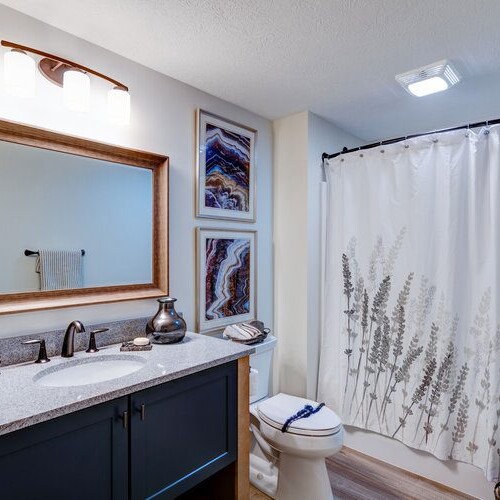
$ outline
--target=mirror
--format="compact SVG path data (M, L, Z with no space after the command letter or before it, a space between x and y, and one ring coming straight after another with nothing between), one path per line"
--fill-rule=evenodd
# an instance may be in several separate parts
M152 207L153 187L151 170L134 167L11 143L3 141L0 145L0 227L5 237L0 247L0 294L70 288L72 280L68 280L60 258L62 251L73 250L85 254L73 259L69 271L76 274L72 288L95 287L147 283L152 283ZM42 257L36 253L26 256L25 251L39 252L42 248ZM55 274L51 279L42 274ZM40 263L41 257L48 262Z
M0 229L3 236L0 246L0 313L159 296L168 293L168 174L168 159L162 156L107 145L6 122L0 121Z

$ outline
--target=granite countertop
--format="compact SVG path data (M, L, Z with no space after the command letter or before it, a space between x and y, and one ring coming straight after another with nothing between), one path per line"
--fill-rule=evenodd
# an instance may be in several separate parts
M187 333L182 343L167 345L153 345L152 351L120 352L120 344L99 348L99 353L76 352L73 358L53 357L50 363L36 364L32 362L9 366L0 370L0 436L38 423L120 397L194 373L235 360L253 353L253 348L224 340L191 333ZM35 380L43 370L55 371L60 364L83 362L98 356L105 361L105 356L118 356L125 359L129 358L144 362L144 366L131 374L103 382L77 386L59 387L50 387L37 384Z

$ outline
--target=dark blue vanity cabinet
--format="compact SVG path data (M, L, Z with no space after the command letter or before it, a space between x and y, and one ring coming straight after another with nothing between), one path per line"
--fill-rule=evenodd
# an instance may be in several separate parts
M237 362L231 362L105 403L17 431L0 437L0 499L5 500L101 500L115 500L155 498L162 499L175 498L233 464L236 459L237 437Z

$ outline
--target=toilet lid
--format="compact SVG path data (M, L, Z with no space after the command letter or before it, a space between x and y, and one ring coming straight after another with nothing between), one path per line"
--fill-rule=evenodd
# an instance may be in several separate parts
M319 403L306 399L281 393L270 398L259 404L258 409L259 417L268 424L280 430L283 426L287 419L294 415L306 405L310 405L315 409ZM334 434L340 430L342 424L340 419L336 413L326 407L322 407L318 412L306 418L299 419L293 422L289 427L287 431L288 433L312 436L322 436Z

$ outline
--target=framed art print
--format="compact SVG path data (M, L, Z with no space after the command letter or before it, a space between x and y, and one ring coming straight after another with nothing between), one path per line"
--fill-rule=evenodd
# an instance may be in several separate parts
M256 231L247 231L197 228L197 321L198 331L204 333L221 329L228 325L245 321L256 319Z
M202 110L197 110L197 171L196 216L201 217L253 222L255 221L255 167L254 156L256 131L223 118L213 115Z

